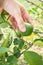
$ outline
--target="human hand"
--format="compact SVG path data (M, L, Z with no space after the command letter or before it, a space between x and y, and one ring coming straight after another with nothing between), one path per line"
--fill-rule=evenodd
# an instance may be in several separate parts
M27 31L26 30L24 23L24 21L26 21L32 24L33 26L32 21L30 18L30 17L24 7L19 3L15 0L10 1L12 0L5 0L4 5L4 10L5 10L10 14L8 15L12 15L10 17L11 23L14 29L17 29L19 26L19 29L23 32Z

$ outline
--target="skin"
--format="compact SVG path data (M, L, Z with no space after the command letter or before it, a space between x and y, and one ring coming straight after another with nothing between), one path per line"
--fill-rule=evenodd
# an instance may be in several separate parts
M33 25L32 21L29 15L23 6L19 3L17 2L19 1L14 0L10 1L12 0L5 0L3 1L3 5L4 6L0 7L0 13L3 9L8 12L10 16L9 15L9 20L10 18L12 26L15 30L16 29L19 27L19 29L23 32L27 31L26 30L24 23L24 21L26 21L32 24Z

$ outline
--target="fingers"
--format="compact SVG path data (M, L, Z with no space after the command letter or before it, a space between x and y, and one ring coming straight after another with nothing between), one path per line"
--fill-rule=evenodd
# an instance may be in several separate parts
M17 15L15 18L17 22L19 29L23 32L27 31L26 30L24 23L24 22L20 13L18 14Z
M27 11L23 8L21 8L21 12L24 19L28 22L33 25L32 21Z
M19 27L19 29L23 32L27 31L26 30L23 19L22 18L19 14L18 17L15 18L11 16L10 19L11 23L13 28L16 29Z
M6 6L4 6L4 10L5 10L11 15L14 17L20 30L23 32L27 31L26 30L23 19L22 18L19 5L15 3L13 2L15 1L9 2L11 1L7 1ZM14 28L14 21L12 24Z
M16 30L18 28L17 23L14 17L10 16L10 18L9 18L11 22L13 29Z

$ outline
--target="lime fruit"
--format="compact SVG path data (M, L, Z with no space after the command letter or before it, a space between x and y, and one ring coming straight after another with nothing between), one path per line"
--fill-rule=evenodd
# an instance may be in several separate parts
M28 36L32 34L33 30L33 26L31 24L27 23L25 23L26 31L24 32L20 31L20 29L18 29L18 35L21 36L19 35L24 36Z

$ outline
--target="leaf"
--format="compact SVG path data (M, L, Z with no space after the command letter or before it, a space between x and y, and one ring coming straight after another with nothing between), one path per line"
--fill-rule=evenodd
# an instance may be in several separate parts
M0 60L0 65L12 65L10 63L6 62L5 63L1 61Z
M8 14L4 9L1 14L2 18L4 15L8 15Z
M14 54L18 53L19 50L16 46L13 48Z
M21 54L19 50L18 53L14 54L15 57L19 58Z
M1 16L0 14L0 24L4 22L2 17Z
M43 46L43 39L35 39L34 41L34 45L39 46Z
M24 44L24 40L19 38L15 38L14 41L14 45L18 45L18 48L21 49L22 49L22 48Z
M6 51L5 56L6 57L8 57L8 53Z
M7 62L5 63L3 64L5 65L11 65L11 64Z
M12 43L12 36L9 40L7 47L11 47L10 46Z
M0 15L0 27L4 28L3 27L5 28L6 27L9 25L8 14L6 11L2 11L2 13Z
M4 34L0 34L0 41L2 39L3 35Z
M23 39L19 39L19 44L18 48L21 49L22 49L22 48L24 44L24 40Z
M18 57L16 58L20 57L21 54L19 48L16 47L16 45L13 49L14 53L14 56Z
M2 47L7 47L9 40L10 36L10 32L7 37L4 42L3 41Z
M0 27L4 27L4 28L8 26L8 25L4 20L2 16L0 14Z
M9 25L5 22L4 22L0 24L0 27L4 28L8 26Z
M1 55L9 51L9 48L0 47L0 55Z
M7 58L7 62L11 63L13 65L17 65L18 60L17 59L15 56L12 55Z
M24 58L26 62L30 65L43 65L42 57L36 53L31 51L26 51L24 54Z
M37 6L33 7L32 10L34 10L36 13L38 8Z
M15 44L13 45L18 45L19 43L18 38L15 38L13 43Z

